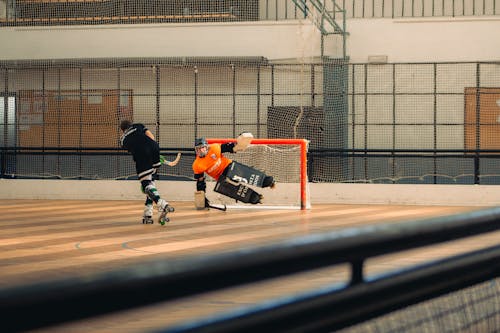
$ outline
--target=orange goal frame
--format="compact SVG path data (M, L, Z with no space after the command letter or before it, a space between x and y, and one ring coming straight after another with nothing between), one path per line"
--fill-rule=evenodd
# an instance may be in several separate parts
M279 145L298 145L300 148L300 210L310 209L310 196L308 188L307 167L307 157L308 145L309 141L305 139L263 139L253 138L250 144ZM214 138L207 138L207 144L216 143L221 143L236 142L236 139Z

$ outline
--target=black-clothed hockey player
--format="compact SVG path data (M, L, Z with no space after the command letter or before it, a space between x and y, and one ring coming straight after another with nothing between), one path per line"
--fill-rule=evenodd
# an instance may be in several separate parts
M132 154L135 163L137 176L141 184L141 189L146 196L143 219L143 223L148 224L153 223L152 214L153 216L153 203L155 203L160 214L159 224L163 224L169 220L165 217L167 213L173 211L173 207L169 206L168 202L161 198L154 181L157 175L157 169L161 166L159 145L155 140L154 135L143 124L137 123L133 124L128 120L123 120L120 124L120 128L123 133L121 140L121 146L126 149Z

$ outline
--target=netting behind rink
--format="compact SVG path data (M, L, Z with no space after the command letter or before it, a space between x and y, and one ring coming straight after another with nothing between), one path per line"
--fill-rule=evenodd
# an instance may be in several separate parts
M123 0L93 0L77 1L55 0L36 1L14 0L0 2L3 8L0 22L5 24L26 25L53 25L76 24L108 24L184 22L206 22L245 21L256 20L259 12L258 0L247 0L243 1L225 0L216 1L204 0L187 1L183 0L137 0L133 1Z
M234 138L244 130L253 133L256 138L303 138L309 140L308 167L309 181L320 182L420 183L425 184L500 184L498 164L500 145L498 116L500 95L500 68L497 63L350 64L341 60L304 63L272 63L261 57L232 59L220 58L69 60L0 62L0 117L1 177L20 177L118 179L135 177L133 161L119 147L119 120L126 118L143 123L154 133L168 159L174 159L177 151L184 153L181 161L175 168L161 167L162 176L177 179L192 179L193 144L196 137L217 138Z
M224 154L228 157L243 164L250 166L262 171L268 175L272 175L278 183L300 183L300 161L301 147L297 145L251 144L244 152L240 152L233 154Z
M246 0L242 1L234 0L137 0L133 1L125 0L46 0L42 1L14 0L0 1L0 25L33 26L31 25L131 24L185 22L227 22L265 20L292 19L300 18L304 14L295 7L294 2L313 8L312 2L324 3L328 5L335 2L328 0L315 1L295 0ZM358 0L336 1L336 6L344 6L347 18L382 18L450 17L500 15L498 0L464 0L457 2L451 2L444 0L415 0L409 5L403 0L398 0L381 2Z
M389 314L343 330L338 331L338 333L376 333L380 332L389 333L490 333L498 332L500 325L500 289L499 280L495 279L424 302L393 312Z

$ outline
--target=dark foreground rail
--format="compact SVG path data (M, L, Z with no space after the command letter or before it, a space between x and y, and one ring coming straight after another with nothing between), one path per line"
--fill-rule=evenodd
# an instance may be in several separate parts
M363 272L365 259L373 257L476 235L500 229L500 207L463 214L396 224L383 224L301 237L271 245L238 250L234 252L195 258L184 258L174 261L151 261L128 268L86 276L73 276L65 279L0 289L0 309L3 333L32 329L132 308L200 293L343 263L351 263L352 275L347 287L333 286L290 299L274 301L242 311L222 315L166 329L170 332L234 332L262 330L277 332L331 331L428 299L500 276L500 245L383 276L368 279Z

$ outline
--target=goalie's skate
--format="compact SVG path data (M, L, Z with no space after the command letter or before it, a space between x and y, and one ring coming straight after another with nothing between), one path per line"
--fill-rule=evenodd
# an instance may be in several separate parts
M262 194L259 194L259 202L257 203L262 204L264 197Z
M166 225L164 224L170 221L170 220L167 216L168 213L173 212L175 211L174 207L170 206L165 200L159 199L161 200L158 204L158 209L160 213L159 219L158 221L160 225Z

